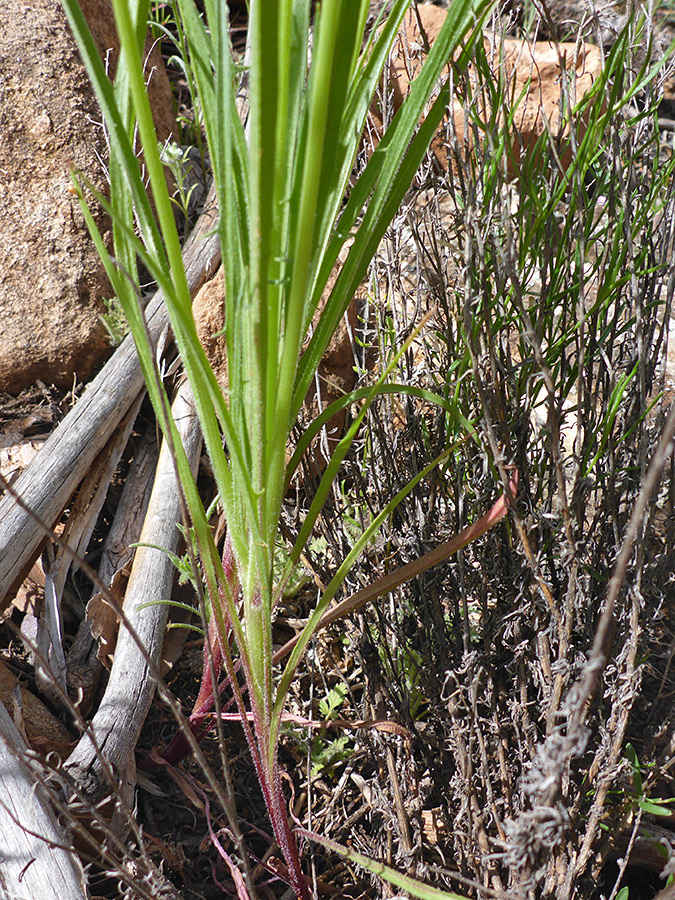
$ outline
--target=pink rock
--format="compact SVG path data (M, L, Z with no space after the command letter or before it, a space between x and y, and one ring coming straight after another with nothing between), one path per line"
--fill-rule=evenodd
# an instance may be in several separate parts
M0 391L16 392L38 379L64 387L88 378L112 351L99 316L112 292L71 187L71 165L77 168L104 193L107 187L104 166L106 147L99 110L64 15L59 0L4 0L0 45L0 222ZM173 98L158 54L151 62L154 69L150 90L161 138L166 138L173 125ZM109 0L87 0L81 4L92 23L101 51L114 46ZM105 230L106 221L100 209L95 216Z
M577 102L586 94L602 71L603 60L599 48L588 44L536 42L486 37L484 43L496 82L501 66L507 89L507 95L518 100L513 126L514 138L508 167L511 174L516 175L524 152L530 150L548 126L554 136L563 132L560 114L561 102L562 60L566 70L577 72L573 84ZM391 57L390 72L393 110L397 110L407 94L411 81L418 73L446 18L447 10L431 5L421 5L406 14L402 31L395 43ZM458 139L464 144L464 151L470 150L473 143L473 130L465 127L464 103L454 98L452 109L453 122ZM448 165L448 152L443 136L439 134L432 143L432 150L444 170ZM477 103L481 121L488 122L491 114L488 101L482 96ZM467 76L475 86L478 81L475 70L472 66ZM563 164L569 164L570 152L563 152ZM376 113L377 124L381 128L381 115ZM500 110L497 121L503 121L504 113Z

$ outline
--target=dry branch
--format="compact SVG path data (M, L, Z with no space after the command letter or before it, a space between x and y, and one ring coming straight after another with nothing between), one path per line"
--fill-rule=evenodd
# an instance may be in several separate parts
M90 799L97 800L111 790L105 767L110 766L128 801L135 782L134 750L155 690L155 681L149 669L148 659L157 667L160 663L169 606L161 602L169 599L176 570L167 553L156 546L177 554L182 537L176 523L181 521L180 495L170 449L164 440L160 454L155 481L124 601L123 610L127 622L143 646L142 651L126 625L121 624L108 685L100 706L91 723L92 740L88 733L83 736L64 766ZM196 469L201 449L201 435L189 385L186 381L180 388L172 410L188 459Z
M46 548L51 561L46 572L45 599L45 616L40 622L38 633L38 646L44 659L49 661L48 670L36 659L36 681L42 692L58 703L58 692L54 688L54 679L64 691L66 687L66 663L62 642L60 609L67 577L72 563L71 549L84 556L106 497L111 480L126 446L143 399L140 393L112 436L105 449L100 453L84 479L71 506L62 536L63 544L59 545L53 555L51 545Z
M136 448L115 514L102 548L98 574L101 583L112 590L115 577L130 563L133 552L132 545L138 542L147 510L156 470L159 451L154 430L150 431ZM99 679L103 668L97 654L98 644L93 634L90 613L93 598L99 595L99 588L95 587L87 609L87 615L82 621L67 657L67 673L68 685L74 697L80 692L79 708L83 716L87 716L92 707Z
M69 839L57 821L45 791L37 782L36 777L24 760L28 751L25 743L3 704L0 702L0 895L4 898L52 900L86 900L84 872L76 854L65 849L69 844Z

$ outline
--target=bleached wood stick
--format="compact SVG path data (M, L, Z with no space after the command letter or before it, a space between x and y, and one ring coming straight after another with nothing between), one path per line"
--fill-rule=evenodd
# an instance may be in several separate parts
M24 760L28 750L24 741L3 704L0 701L0 897L15 900L86 900L86 881L82 866L75 852L65 849L69 844L69 837L57 821L46 791L42 788Z
M149 429L136 448L112 522L103 544L98 572L99 580L107 587L112 587L114 576L130 561L134 551L131 545L138 542L147 510L158 461L159 451L154 430L151 437ZM83 717L89 715L103 667L97 656L97 643L92 633L91 622L87 616L82 621L67 656L67 675L69 690L80 693L79 707ZM94 586L90 600L99 593L99 586Z
M96 745L103 749L105 760L112 769L129 802L135 779L134 750L155 690L155 683L149 672L146 656L159 666L166 628L168 609L167 604L145 605L170 599L175 569L167 553L142 544L152 544L174 553L178 552L182 537L177 525L181 520L179 492L170 451L165 440L160 453L155 481L125 596L123 610L128 621L145 647L144 655L127 628L121 623L108 684L100 706L91 723L94 741L85 733L66 763L65 768L94 803L111 791ZM189 384L184 381L172 406L172 412L190 463L196 469L201 449L201 435Z
M69 511L67 522L62 536L68 546L84 557L97 520L106 498L111 480L127 444L143 399L139 394L108 443L105 449L94 462L79 488L76 498ZM60 608L67 577L73 561L65 547L59 546L46 573L45 590L45 618L39 622L38 644L45 659L49 660L49 667L44 667L40 660L36 658L36 682L41 692L58 703L59 699L58 692L54 690L54 681L66 690L66 664L62 641Z

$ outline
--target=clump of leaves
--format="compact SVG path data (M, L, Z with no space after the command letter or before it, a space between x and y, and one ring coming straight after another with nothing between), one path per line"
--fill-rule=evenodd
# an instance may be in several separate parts
M310 28L310 0L252 0L249 12L250 59L242 71L233 54L227 6L218 0L205 0L203 15L194 0L178 0L177 6L216 183L225 284L225 335L228 358L228 390L222 392L198 339L177 231L143 76L143 43L149 0L113 0L121 48L115 86L109 81L76 0L63 0L106 120L110 136L111 211L115 254L110 255L85 208L93 235L134 336L150 397L165 435L173 444L206 590L203 607L208 649L199 705L216 691L214 679L222 664L225 668L277 841L285 856L290 884L302 900L310 895L282 789L277 748L287 694L305 649L359 552L383 518L377 518L338 568L285 660L280 676L275 673L271 630L275 607L305 548L330 487L375 395L384 388L395 361L385 368L374 386L343 401L359 404L353 424L334 452L291 551L284 556L281 578L274 578L282 503L298 458L287 461L289 437L321 359L417 169L445 111L447 97L434 91L444 66L480 24L489 0L457 0L406 100L355 183L349 184L368 112L390 48L409 3L395 0L376 32L367 37L368 0L324 0ZM227 527L224 553L219 553L175 427L144 324L135 271L138 257L164 292L176 343L191 386ZM247 124L241 122L236 100L244 76L249 87ZM348 238L352 242L330 290L325 289ZM153 202L134 150L138 132ZM459 68L469 60L466 51L457 59Z

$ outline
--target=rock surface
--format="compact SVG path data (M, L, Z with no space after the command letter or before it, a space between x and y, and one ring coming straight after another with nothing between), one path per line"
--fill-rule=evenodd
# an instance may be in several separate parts
M225 282L223 269L219 268L215 276L202 287L193 302L192 308L199 338L219 384L223 392L227 392L228 382L227 355L226 341L223 331L225 324Z
M103 299L110 296L111 290L71 187L70 166L77 168L102 191L106 186L104 163L106 148L100 113L58 0L4 0L0 47L0 218L4 226L0 247L0 390L15 393L37 379L63 387L88 378L112 351L99 316L104 310ZM160 137L167 137L173 113L170 88L157 55L153 63L153 107L162 111L158 116ZM114 45L110 6L108 0L90 0L82 5L94 27L100 50ZM105 218L98 211L98 224L105 227Z
M548 126L555 136L560 129L561 75L560 57L564 58L567 70L576 70L576 99L582 98L602 71L603 59L599 48L588 44L578 46L574 43L554 45L546 41L532 43L527 41L485 37L485 49L496 79L498 67L504 61L508 88L514 98L520 98L514 118L513 152L509 159L509 170L515 177L524 152L530 150ZM432 46L447 16L447 11L437 6L425 4L406 14L401 34L395 43L390 62L391 96L393 112L399 108L408 92L411 80L417 75L427 55L427 46ZM463 104L454 100L452 113L455 133L468 150L472 144L471 128L465 129L465 114ZM448 154L444 136L438 135L432 143L432 150L442 168L448 167ZM481 121L489 121L491 113L488 102L481 96L478 100ZM376 113L377 124L380 128L381 116ZM470 69L469 77L475 82L475 76Z
M149 34L145 46L146 63L145 74L155 126L159 140L164 142L176 132L173 95L171 86L161 57L159 45L153 44ZM112 11L111 0L80 0L80 4L102 58L108 60L109 70L114 76L119 52L119 45Z

